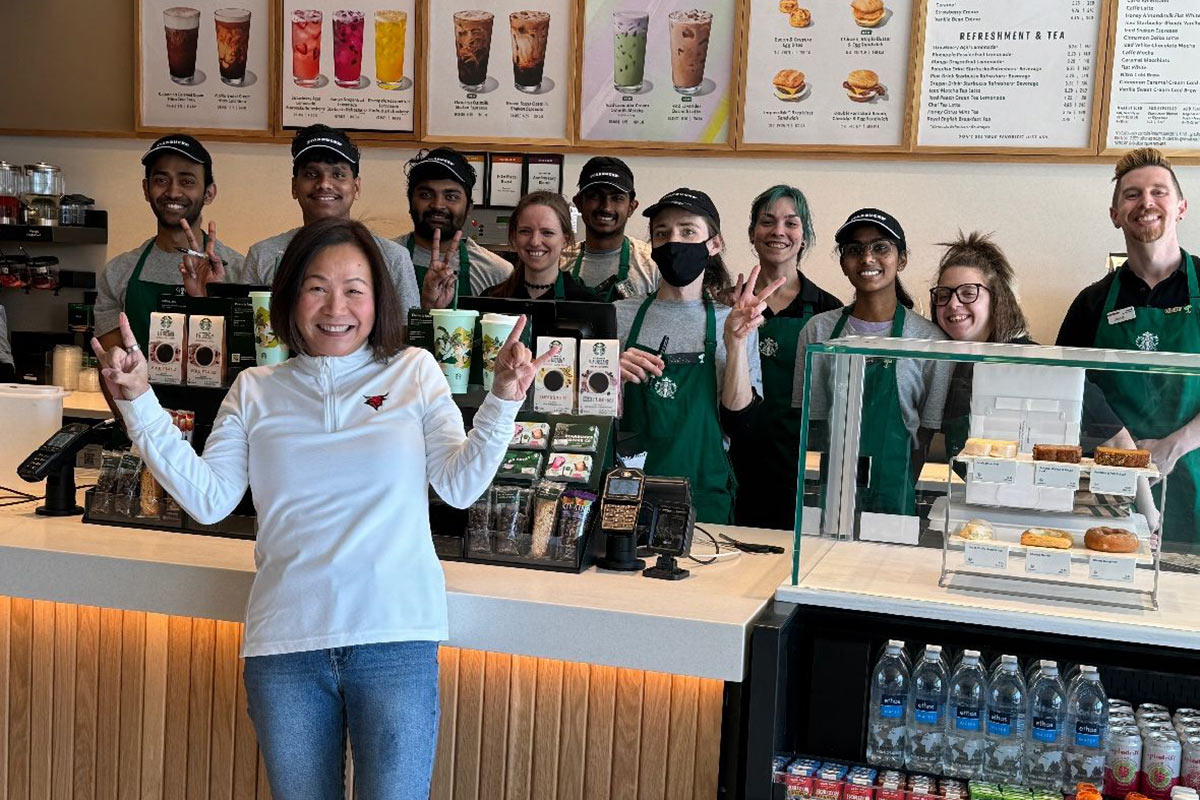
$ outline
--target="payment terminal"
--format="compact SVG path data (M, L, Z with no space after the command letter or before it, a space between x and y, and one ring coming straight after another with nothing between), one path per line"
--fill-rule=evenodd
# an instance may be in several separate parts
M606 542L605 553L597 562L601 568L624 571L635 571L645 568L645 562L635 557L638 521L644 494L646 478L641 470L629 468L616 468L611 471L606 478L601 497L600 526Z

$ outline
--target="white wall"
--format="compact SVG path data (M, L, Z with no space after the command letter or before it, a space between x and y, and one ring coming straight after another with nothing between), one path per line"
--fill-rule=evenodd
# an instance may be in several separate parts
M647 202L682 184L708 191L722 212L730 266L745 268L753 262L745 233L750 202L759 191L779 181L794 183L806 192L815 215L818 243L803 262L807 274L828 290L847 299L851 292L832 255L832 231L855 208L872 204L894 213L904 226L913 255L903 279L923 306L940 251L934 243L953 237L958 229L994 231L1020 277L1021 296L1036 340L1052 343L1065 309L1080 288L1102 276L1106 253L1123 249L1123 239L1108 221L1111 169L1109 165L871 161L727 157L630 157L641 201ZM69 191L88 193L110 214L108 257L137 245L153 232L153 219L142 196L140 157L149 141L74 138L0 137L0 159L23 164L43 160L63 167ZM219 195L205 217L218 223L218 236L243 253L252 242L299 224L299 209L290 197L290 163L287 146L215 142L210 145ZM410 229L406 207L403 168L413 149L369 147L364 150L363 193L354 214L388 236ZM1182 167L1177 171L1186 191L1200 185L1200 167ZM58 324L36 325L13 307L19 300L0 296L22 327L61 328ZM572 189L585 156L567 156L566 181ZM639 216L630 226L635 235L645 236L644 222ZM1182 242L1187 248L1189 227L1185 222Z

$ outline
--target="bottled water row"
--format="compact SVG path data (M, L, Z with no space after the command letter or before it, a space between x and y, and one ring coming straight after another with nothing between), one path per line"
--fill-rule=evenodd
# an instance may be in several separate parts
M1104 776L1109 704L1096 667L1082 665L1065 682L1055 661L1038 661L1023 675L1016 655L1003 655L991 665L984 665L977 650L964 650L951 669L939 645L927 644L914 665L910 660L903 641L890 640L876 664L872 676L866 760L874 765L1051 790L1072 789L1079 782L1101 783Z

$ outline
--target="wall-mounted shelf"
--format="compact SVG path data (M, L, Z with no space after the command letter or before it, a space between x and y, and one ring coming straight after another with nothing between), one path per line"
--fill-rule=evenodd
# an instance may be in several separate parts
M0 225L0 242L27 242L57 244L104 244L108 242L107 212L100 210L87 211L87 226L39 225Z

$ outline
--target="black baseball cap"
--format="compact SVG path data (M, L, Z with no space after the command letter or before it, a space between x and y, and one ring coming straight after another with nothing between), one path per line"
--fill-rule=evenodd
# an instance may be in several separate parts
M152 161L161 155L169 153L180 155L194 162L209 168L212 166L212 159L205 147L195 138L186 134L171 134L162 137L155 141L143 156L140 162L147 167Z
M607 185L612 186L632 196L635 194L633 173L625 162L619 158L603 156L597 156L588 160L581 170L578 185L580 193L595 185Z
M874 208L864 208L853 212L838 229L835 235L835 241L840 245L848 243L853 229L859 225L868 224L875 225L883 230L896 240L902 252L907 250L905 235L902 227L896 218L884 211Z
M666 194L656 203L644 210L643 215L650 219L666 207L677 207L689 212L708 216L719 228L720 222L719 213L715 205L707 194L701 191L688 188L679 188Z
M313 151L325 151L350 164L357 176L361 152L343 131L321 124L315 124L296 131L291 146L291 152L294 166L312 160ZM307 154L309 158L301 158Z
M459 151L448 147L441 147L420 152L408 162L406 168L409 190L420 180L451 179L462 185L469 197L476 183L477 177L475 169Z

